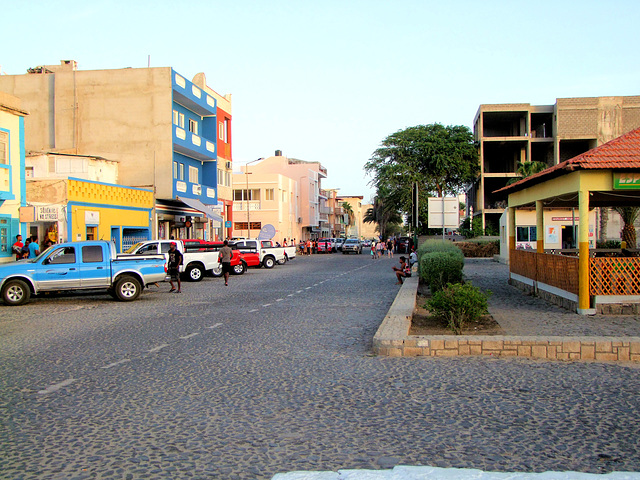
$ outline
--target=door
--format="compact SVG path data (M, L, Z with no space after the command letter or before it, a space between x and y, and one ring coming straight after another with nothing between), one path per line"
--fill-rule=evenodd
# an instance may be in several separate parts
M104 248L100 245L83 245L81 251L82 258L78 266L80 273L80 283L83 288L108 288L111 282L109 264L105 261L104 254Z
M62 290L76 288L80 287L80 274L77 255L76 254L76 248L71 245L66 247L52 247L51 252L36 268L35 279L38 289L43 291Z
M111 230L111 241L114 242L116 249L116 253L121 253L122 249L121 250L120 235L120 228L118 227L112 227ZM133 245L134 244L130 245L129 246L129 247Z

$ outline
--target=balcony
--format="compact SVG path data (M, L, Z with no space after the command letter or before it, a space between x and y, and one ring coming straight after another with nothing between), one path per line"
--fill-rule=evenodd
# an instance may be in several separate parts
M216 147L215 143L177 126L173 124L173 147L174 151L193 158L203 161L209 161L216 160Z
M318 216L320 222L327 222L328 224L328 214L324 213L320 213Z
M202 117L216 116L216 100L191 82L172 70L172 78L173 100L187 108Z

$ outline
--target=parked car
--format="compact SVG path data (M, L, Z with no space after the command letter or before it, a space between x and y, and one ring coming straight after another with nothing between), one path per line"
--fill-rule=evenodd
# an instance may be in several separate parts
M362 246L365 247L371 247L372 244L371 240L365 240L362 242Z
M330 238L322 238L317 241L317 253L332 253L333 251L333 244Z
M260 259L260 265L269 269L274 267L276 263L282 263L286 262L285 251L285 247L274 247L272 246L271 241L245 239L235 242L235 246L242 252L246 251L259 253ZM293 248L295 251L295 247L286 247L287 248Z
M362 253L362 245L359 239L350 239L345 240L342 247L342 253L345 254L353 252L353 253L360 254Z
M410 253L411 251L412 244L413 242L411 238L406 236L402 236L397 238L397 253Z
M179 271L184 274L188 280L196 282L202 280L207 270L213 273L216 268L221 269L218 259L218 254L217 250L206 247L207 243L196 243L190 242L189 246L185 248L185 243L181 240L148 240L150 241L139 242L130 247L125 253L130 255L153 254L163 254L168 261L168 253L171 243L175 242L178 250L183 254L183 264Z
M344 238L336 238L335 247L337 252L342 250L342 246L345 240Z
M164 256L155 254L135 256L117 255L114 243L105 241L85 241L55 244L34 259L24 260L0 265L0 290L3 302L10 306L17 306L26 303L32 295L37 295L42 292L61 291L67 292L93 290L101 290L122 301L131 301L137 299L145 285L165 280L166 274L166 264Z

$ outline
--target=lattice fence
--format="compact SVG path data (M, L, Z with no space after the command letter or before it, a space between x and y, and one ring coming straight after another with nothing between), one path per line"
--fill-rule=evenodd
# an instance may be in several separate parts
M579 261L577 257L571 257L563 255L545 254L524 250L511 250L510 255L510 272L550 285L574 294L578 294L579 282Z
M590 258L590 295L640 295L640 258L634 257L629 258Z

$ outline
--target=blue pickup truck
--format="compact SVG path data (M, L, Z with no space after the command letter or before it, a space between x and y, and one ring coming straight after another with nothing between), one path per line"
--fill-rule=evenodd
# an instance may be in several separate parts
M0 265L0 294L5 305L14 306L21 305L27 302L31 296L44 292L59 291L73 291L100 290L105 291L115 298L122 301L133 301L139 296L144 286L164 280L166 276L166 267L164 255L117 256L114 243L105 241L85 241L56 244L43 252L36 258Z

